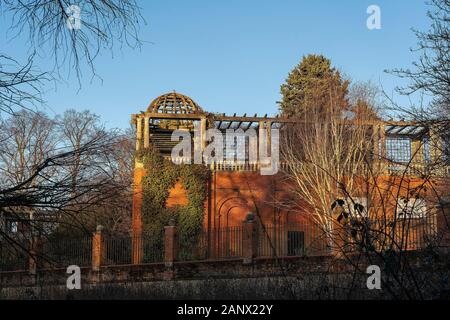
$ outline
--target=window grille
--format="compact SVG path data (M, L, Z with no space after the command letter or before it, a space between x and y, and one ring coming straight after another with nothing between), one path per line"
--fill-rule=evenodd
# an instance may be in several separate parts
M411 160L411 140L408 138L404 138L390 137L386 139L386 155L388 159L395 162L406 163Z

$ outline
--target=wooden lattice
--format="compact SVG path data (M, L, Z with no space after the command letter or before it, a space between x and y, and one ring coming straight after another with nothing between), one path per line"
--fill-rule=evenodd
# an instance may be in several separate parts
M155 113L174 114L196 114L203 113L203 110L190 98L174 91L170 93L165 94L158 97L148 106L147 112Z

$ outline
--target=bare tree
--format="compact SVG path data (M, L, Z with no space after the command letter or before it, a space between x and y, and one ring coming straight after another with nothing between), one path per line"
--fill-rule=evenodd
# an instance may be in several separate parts
M145 22L140 13L140 8L134 0L111 0L107 1L93 0L80 1L78 7L74 7L70 1L62 0L40 1L22 1L0 0L0 7L13 37L25 37L31 53L25 62L21 62L12 55L5 52L0 52L0 112L12 113L17 110L23 108L29 109L43 103L42 85L53 79L62 78L63 73L69 75L74 72L81 89L82 66L86 63L93 76L96 75L95 68L95 60L99 53L106 49L112 52L117 43L120 47L127 46L133 48L138 48L143 44L138 35L139 26ZM40 70L36 65L36 54L53 58L54 64L53 70ZM73 14L80 8L79 28L73 25L78 17Z
M19 183L6 185L2 185L0 189L0 212L3 216L23 222L22 226L13 233L1 227L0 238L3 248L6 241L12 250L18 247L28 253L28 247L24 247L18 240L31 241L34 234L48 235L50 226L50 231L60 224L87 231L84 225L79 222L83 212L102 201L106 201L113 194L113 190L118 187L104 169L104 164L99 161L90 163L89 166L84 166L77 179L77 192L73 193L73 178L71 174L71 167L81 155L90 154L94 155L101 150L110 145L111 137L106 135L96 137L76 150L70 149L60 149L47 157L40 163ZM33 219L28 218L29 212L33 212ZM39 183L32 183L38 179Z
M297 123L291 126L286 126L284 130L282 148L283 157L287 164L287 174L293 185L293 199L297 199L298 203L294 207L304 208L309 217L330 234L336 219L330 210L331 205L335 199L342 197L343 186L350 193L362 191L358 177L378 168L372 167L374 140L376 134L378 134L376 122L360 113L359 118L349 119L334 116L327 121Z
M384 115L384 109L385 107L382 101L380 100L382 92L380 88L370 81L357 81L350 84L350 88L348 93L349 101L351 107L349 108L353 117L359 118L359 117L368 119L370 118L374 120L379 119Z
M22 111L2 121L0 128L0 136L4 142L1 146L0 199L0 239L2 251L8 249L10 258L30 255L35 236L54 237L59 234L67 237L90 233L98 223L106 226L110 232L128 232L131 208L131 171L133 151L132 137L117 130L107 130L101 125L97 116L88 112L69 111L63 118L50 119L41 113ZM14 231L4 224L11 220L17 224Z
M286 134L283 153L288 165L285 173L292 185L293 201L284 205L300 211L317 225L332 248L335 257L348 262L356 274L364 274L364 264L377 264L384 268L383 288L394 298L408 298L415 299L427 297L445 287L443 280L448 274L440 261L446 260L439 252L441 238L437 228L437 220L445 216L439 206L447 193L448 179L442 160L442 154L430 150L431 159L424 161L423 154L428 135L433 134L432 123L416 123L409 126L421 134L416 137L417 142L407 163L400 162L387 156L380 133L385 130L385 122L373 121L370 117L364 121L360 119L335 119L329 122L317 123L303 122L284 129ZM415 270L415 259L410 251L423 253L422 259L436 259L434 273L418 274ZM354 288L349 287L349 296ZM446 226L439 222L441 228Z
M26 34L31 49L44 51L48 55L54 57L56 73L60 70L63 65L69 64L80 80L82 72L81 63L86 63L94 75L95 73L94 60L104 48L112 50L117 42L120 46L126 45L133 48L140 47L142 43L138 36L139 25L144 22L140 12L140 8L135 0L89 0L81 1L74 7L72 2L67 0L35 0L21 1L1 0L0 4L6 13L11 14L11 25L10 29L16 37ZM78 17L80 23L79 27L72 25ZM79 17L73 15L79 13Z
M414 30L418 41L417 48L413 50L421 53L419 60L413 63L413 69L395 69L390 72L400 77L410 79L410 84L404 87L398 88L399 93L409 95L418 92L422 92L433 97L432 109L434 112L433 118L440 117L444 117L448 118L450 111L450 43L450 0L430 0L430 10L426 13L431 22L431 28L427 31ZM426 115L430 116L429 111Z
M78 112L72 109L64 112L64 114L58 122L60 131L61 142L66 147L76 150L96 136L103 133L104 129L100 123L98 116L88 111ZM77 177L79 175L82 165L89 162L89 159L82 159L80 154L80 158L75 160L71 169L71 173L74 182L73 187L75 192ZM83 155L87 157L91 155Z
M42 72L40 72L34 67L33 62L34 55L30 56L25 64L21 64L13 58L0 53L0 112L5 112L11 114L18 109L29 109L33 106L42 102L42 98L40 94L43 83L49 80L48 75Z
M111 231L116 231L119 229L123 231L129 230L124 225L129 219L131 208L131 197L132 157L134 151L131 137L128 132L123 133L117 130L106 130L98 116L88 111L78 112L74 110L67 110L62 117L58 119L58 125L62 144L69 149L78 149L89 141L93 140L106 134L110 135L109 146L103 148L94 154L78 154L79 158L74 159L70 168L70 172L73 182L73 193L77 192L77 183L80 174L86 174L86 168L95 162L103 163L103 169L113 182L121 188L114 189L114 196L110 197L107 202L100 202L83 215L85 219L83 223L91 228L97 224L101 224Z
M134 136L129 130L124 133L118 135L112 145L111 153L104 153L104 160L113 181L121 188L114 189L114 195L107 201L97 205L94 213L95 219L95 225L100 225L104 226L108 232L116 234L128 234L130 230L131 226L132 194L132 183L134 160L133 158L135 150Z
M21 183L31 176L35 169L48 157L53 154L57 146L57 137L55 133L55 122L42 113L23 110L18 112L12 117L0 121L0 141L2 142L0 146L0 176L2 179L2 185L13 185ZM38 177L29 183L39 183L39 177Z
M49 210L53 212L62 211L82 214L93 205L95 198L98 205L102 199L110 197L117 184L113 177L114 169L111 163L113 147L117 142L119 134L99 128L92 128L92 124L99 119L89 114L66 114L61 123L62 135L57 136L62 139L56 142L49 137L56 134L53 130L53 124L46 129L41 126L43 115L33 117L27 113L28 121L14 124L19 128L10 127L8 121L21 119L13 115L16 110L43 102L41 91L43 82L54 77L55 73L59 75L62 67L67 64L69 72L74 71L80 84L81 74L81 64L86 63L95 76L94 60L103 49L113 50L116 44L129 46L134 48L140 47L141 42L137 35L139 27L143 20L140 14L140 9L135 1L121 0L104 1L88 0L74 6L68 1L18 1L0 0L2 12L10 23L10 29L15 37L26 36L32 53L27 62L22 65L12 57L5 54L0 54L0 110L9 113L14 117L3 122L2 138L5 142L2 167L1 206L3 212L12 210L36 207L42 211ZM50 70L46 73L38 71L34 65L35 51L54 58L54 70ZM71 179L71 191L68 195L67 183Z

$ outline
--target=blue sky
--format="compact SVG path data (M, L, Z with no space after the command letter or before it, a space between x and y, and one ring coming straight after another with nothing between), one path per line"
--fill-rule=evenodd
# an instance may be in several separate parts
M190 96L205 109L212 112L274 114L278 111L276 102L280 99L279 88L289 72L300 60L303 55L311 53L323 54L332 60L333 65L355 80L370 80L380 85L391 95L395 86L402 83L397 77L384 73L385 69L397 67L409 67L415 56L408 50L416 45L416 39L410 28L427 29L429 22L425 15L427 8L423 0L391 0L293 1L232 0L222 1L200 0L182 1L168 0L162 1L142 1L142 13L148 24L141 29L141 37L147 42L140 51L125 49L115 52L113 57L108 51L96 60L96 68L104 82L94 79L91 83L88 70L84 74L83 83L80 92L76 79L70 78L45 92L46 107L49 113L60 113L69 108L80 110L88 109L98 114L109 127L127 127L130 119L130 114L145 110L149 103L158 95L174 90ZM22 38L7 41L3 31L0 37L1 50L13 56L23 56L26 47ZM366 29L367 7L376 3L381 9L381 30L370 30ZM43 70L50 65L46 59L37 62ZM0 20L1 31L5 29L5 19ZM408 99L399 97L400 103L407 103Z

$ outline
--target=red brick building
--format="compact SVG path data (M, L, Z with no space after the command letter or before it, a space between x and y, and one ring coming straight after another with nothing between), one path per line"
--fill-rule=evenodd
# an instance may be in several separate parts
M210 178L207 184L208 194L204 207L204 229L210 232L226 227L241 226L249 212L257 213L257 219L262 223L268 225L291 225L304 223L309 217L297 207L291 209L279 205L292 196L291 189L282 172L283 158L278 163L281 169L275 175L261 175L261 168L268 165L258 160L239 162L226 160L207 164L210 171ZM189 97L173 92L158 97L151 103L146 111L132 115L132 122L136 129L136 151L154 145L164 156L171 157L171 149L178 143L171 141L171 134L176 129L182 129L190 134L193 142L201 151L205 150L207 142L206 130L212 128L224 133L229 129L255 130L259 146L261 139L266 139L270 151L271 129L278 128L287 123L295 123L295 120L277 117L271 117L245 114L241 116L209 113L204 110ZM414 155L420 153L421 157L415 157L415 165L424 165L434 154L425 144L426 129L410 123L374 121L371 125L378 133L379 141L373 145L398 165L408 163ZM142 179L146 174L142 163L136 160L134 175L134 191L132 221L133 235L139 235L142 231L141 207L142 203ZM166 205L184 205L187 201L186 195L182 182L178 182L171 191ZM423 184L423 179L408 170L408 188ZM386 167L385 176L378 177L380 185L391 180L393 167ZM442 188L446 188L448 180L444 178ZM248 144L244 153L249 154Z

